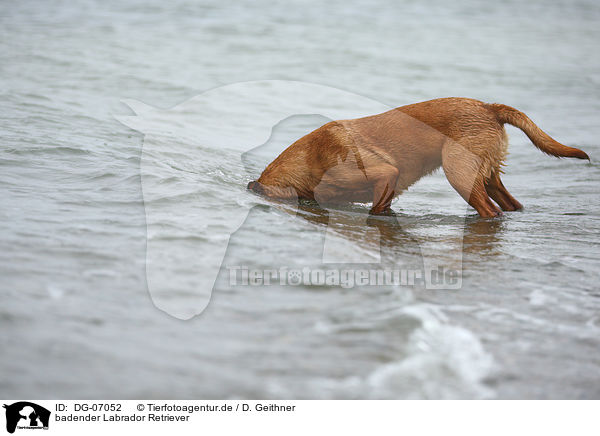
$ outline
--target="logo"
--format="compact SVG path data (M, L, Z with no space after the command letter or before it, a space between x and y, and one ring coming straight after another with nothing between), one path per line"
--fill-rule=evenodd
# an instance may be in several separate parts
M7 405L2 405L6 410L6 428L9 433L14 433L16 429L48 429L49 421L51 412L43 407L31 402L22 401Z

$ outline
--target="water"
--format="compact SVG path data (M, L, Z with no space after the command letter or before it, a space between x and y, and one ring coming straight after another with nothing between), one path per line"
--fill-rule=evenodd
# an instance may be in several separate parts
M336 2L290 5L262 1L228 7L219 2L47 2L25 1L0 6L0 139L0 215L1 328L0 389L4 397L169 398L600 398L599 167L600 58L596 54L600 36L600 7L593 2L508 2L485 4L464 0L430 5L392 2ZM121 100L131 98L164 109L161 127L176 132L178 127L167 115L171 109L214 88L234 83L265 79L294 80L345 90L391 107L443 96L465 96L509 104L524 111L559 141L584 149L593 163L550 158L538 152L518 129L507 128L512 141L504 183L526 209L492 221L477 219L439 173L421 181L393 203L398 219L365 223L365 205L326 214L308 204L298 212L288 205L271 204L245 191L245 184L288 143L325 121L316 115L289 118L278 124L270 137L217 147L216 140L199 139L196 148L176 133L154 140L153 163L165 163L155 175L157 203L172 215L147 218L142 190L145 136L114 119L133 115ZM449 254L456 234L462 235L462 287L458 290L431 290L421 286L230 286L227 268L222 269L205 311L185 322L157 309L154 303L185 318L197 298L194 280L201 280L195 262L183 260L173 285L179 291L151 297L148 289L171 284L145 267L154 224L168 228L175 245L192 251L223 235L223 229L201 227L208 218L226 228L239 220L244 224L230 239L225 264L257 268L319 266L325 239L330 253L380 257L381 263L420 268L425 258ZM287 102L274 97L264 104L264 89L243 98L244 106L257 108L251 119L264 121ZM369 232L375 229L383 236L381 251ZM336 106L323 95L314 96L318 104ZM240 148L254 149L239 160ZM210 249L198 255L210 260Z

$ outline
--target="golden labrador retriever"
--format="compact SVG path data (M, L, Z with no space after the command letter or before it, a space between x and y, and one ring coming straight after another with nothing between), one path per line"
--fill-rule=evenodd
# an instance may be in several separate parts
M501 167L506 157L508 143L503 124L508 123L521 129L542 152L559 157L572 157L589 160L588 155L581 150L560 144L544 132L523 113L511 107L500 104L487 104L478 100L463 98L442 98L400 107L381 114L358 119L334 121L326 124L293 143L264 170L259 179L248 184L248 189L271 198L283 199L298 198L315 199L319 202L373 202L372 214L390 214L390 206L393 199L418 180L441 166L454 189L483 217L494 217L502 214L492 199L506 212L521 209L522 205L507 191L500 179Z

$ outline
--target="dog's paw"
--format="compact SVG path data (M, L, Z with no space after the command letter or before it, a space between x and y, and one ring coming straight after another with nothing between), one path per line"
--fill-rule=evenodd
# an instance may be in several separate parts
M381 211L379 211L372 209L370 210L369 214L375 216L396 216L395 212L390 208L388 208Z

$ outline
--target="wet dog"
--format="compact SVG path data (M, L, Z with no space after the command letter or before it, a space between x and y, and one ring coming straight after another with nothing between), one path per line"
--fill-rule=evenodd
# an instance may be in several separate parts
M280 199L303 198L329 203L350 202L373 203L370 214L389 214L392 200L422 177L442 167L450 184L482 217L494 217L502 214L497 205L504 211L520 210L523 206L507 191L500 179L501 168L506 157L508 142L503 124L508 123L521 129L541 152L558 157L571 157L590 160L588 155L581 150L560 144L544 132L523 113L509 106L498 104L488 104L468 98L443 98L400 107L381 114L358 119L334 121L326 124L293 143L265 168L259 179L248 184L249 189L270 198Z

